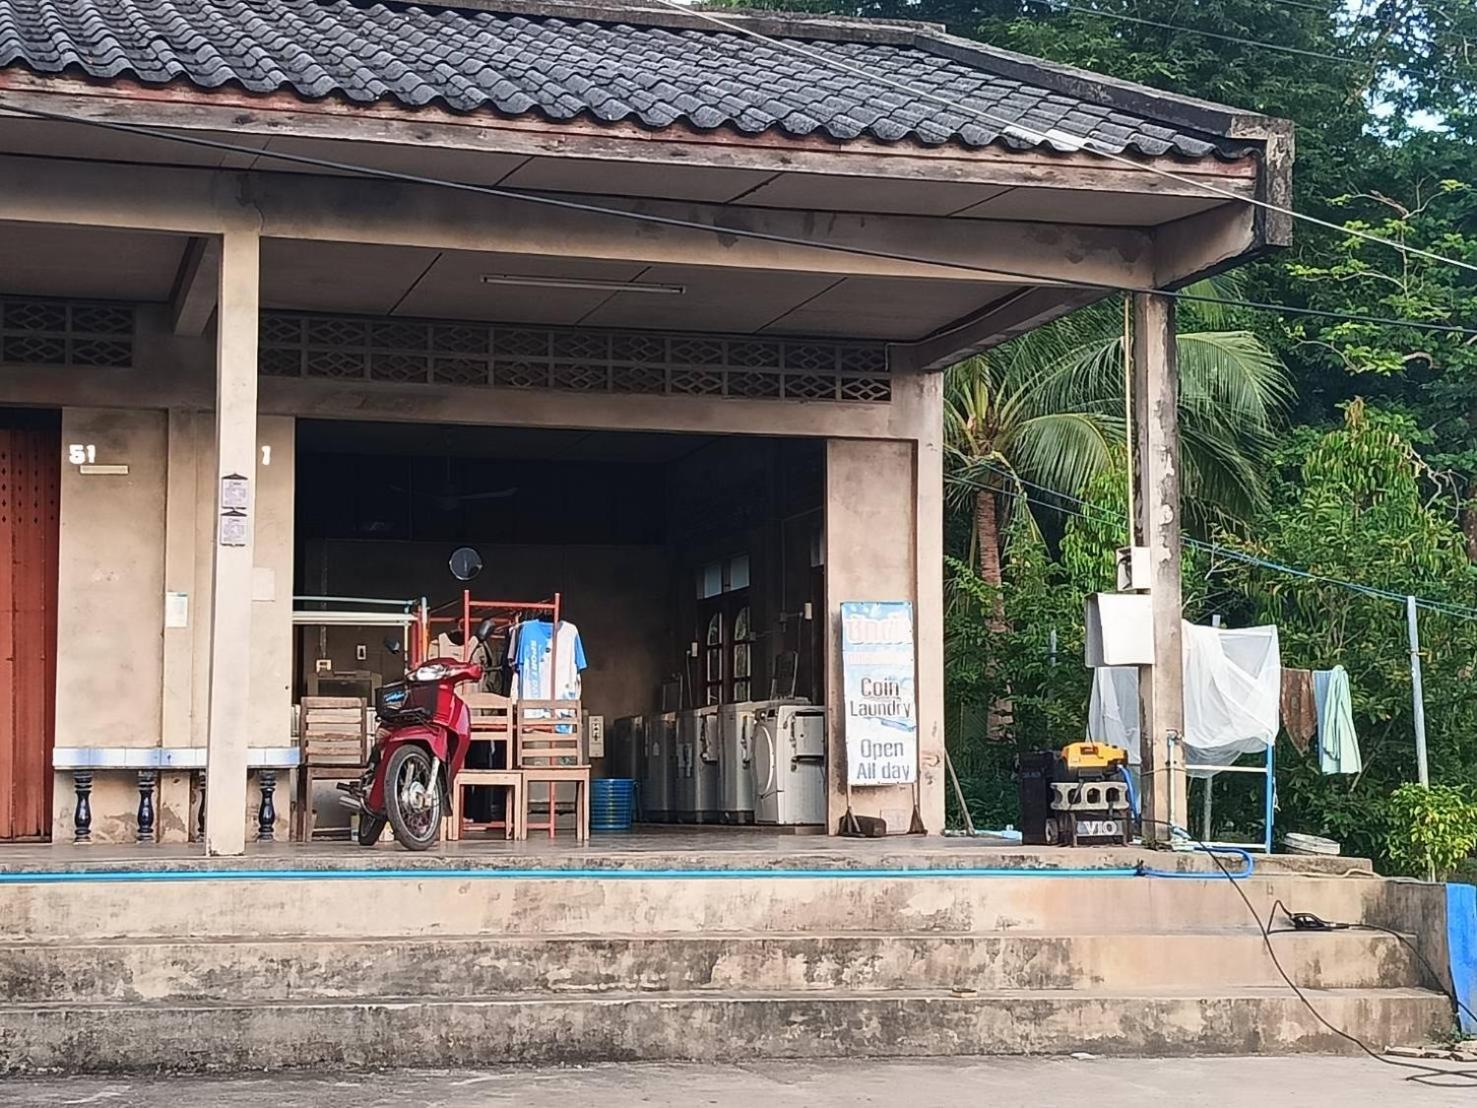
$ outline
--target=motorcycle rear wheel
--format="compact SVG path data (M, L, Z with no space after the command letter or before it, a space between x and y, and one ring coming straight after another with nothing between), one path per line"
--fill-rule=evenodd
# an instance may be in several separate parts
M439 840L444 809L444 801L438 780L433 779L433 765L431 757L423 748L416 746L401 746L392 755L385 774L385 804L387 817L396 839L404 848L413 851L426 851ZM412 796L427 794L432 798L423 808L411 807Z

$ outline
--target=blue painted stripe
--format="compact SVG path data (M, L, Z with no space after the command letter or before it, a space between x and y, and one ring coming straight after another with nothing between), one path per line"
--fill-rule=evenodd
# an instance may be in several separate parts
M1245 851L1233 850L1244 859L1244 869L1228 874L1221 871L1166 871L1143 866L1094 869L1060 868L1004 868L970 867L959 868L753 869L462 868L312 869L218 869L184 870L132 869L16 872L0 873L0 885L114 882L173 882L177 881L439 879L478 880L725 880L748 879L898 879L1069 878L1124 878L1139 877L1207 880L1244 879L1252 874L1253 860Z
M939 879L962 879L1004 877L1047 878L1125 878L1142 876L1139 867L1102 869L923 868L907 869L604 869L595 868L357 869L251 869L173 870L124 869L116 870L13 872L0 874L0 884L61 884L65 883L236 880L315 880L421 879L496 880L723 880L769 878L794 879ZM1224 880L1224 875L1217 872L1178 875Z

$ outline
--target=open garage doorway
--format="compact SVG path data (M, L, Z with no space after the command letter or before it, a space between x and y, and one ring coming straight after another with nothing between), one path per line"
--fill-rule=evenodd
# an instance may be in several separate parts
M822 705L825 697L823 523L825 449L823 440L338 421L299 421L296 458L296 596L346 598L346 603L424 599L430 610L458 608L465 587L483 601L536 602L559 595L561 619L577 626L586 664L581 676L581 706L598 725L587 730L593 777L636 780L637 814L642 824L824 823L823 716L815 709L816 755L804 761L814 778L810 806L775 808L774 739L754 732L754 715L768 705ZM302 625L295 629L295 700L325 694L373 699L375 687L403 676L406 658L384 627ZM447 559L462 546L479 552L483 568L469 586L453 577ZM346 815L323 808L317 827L343 826ZM496 676L490 691L508 691Z

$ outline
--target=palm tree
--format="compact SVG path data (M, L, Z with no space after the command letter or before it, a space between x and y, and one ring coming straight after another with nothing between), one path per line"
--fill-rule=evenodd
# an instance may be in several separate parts
M945 384L946 486L955 505L972 513L980 576L997 589L1001 582L1001 538L1004 516L1020 481L1075 495L1125 449L1123 321L1114 302L1088 308L948 369ZM1184 492L1193 512L1202 516L1245 516L1262 494L1258 460L1269 443L1292 391L1286 368L1259 339L1248 331L1215 329L1225 316L1215 307L1184 313L1193 326L1208 324L1208 329L1181 331L1177 340ZM1224 281L1195 287L1197 292L1227 289ZM993 623L1004 626L1003 610L997 600Z

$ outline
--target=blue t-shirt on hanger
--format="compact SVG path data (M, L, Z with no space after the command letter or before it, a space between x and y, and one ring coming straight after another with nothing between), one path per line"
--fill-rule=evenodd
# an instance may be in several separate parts
M581 692L580 672L588 665L577 626L566 621L559 622L557 672L551 681L549 667L554 639L554 627L549 621L528 621L517 625L509 649L509 660L514 672L513 694L515 698L572 700L579 699Z

